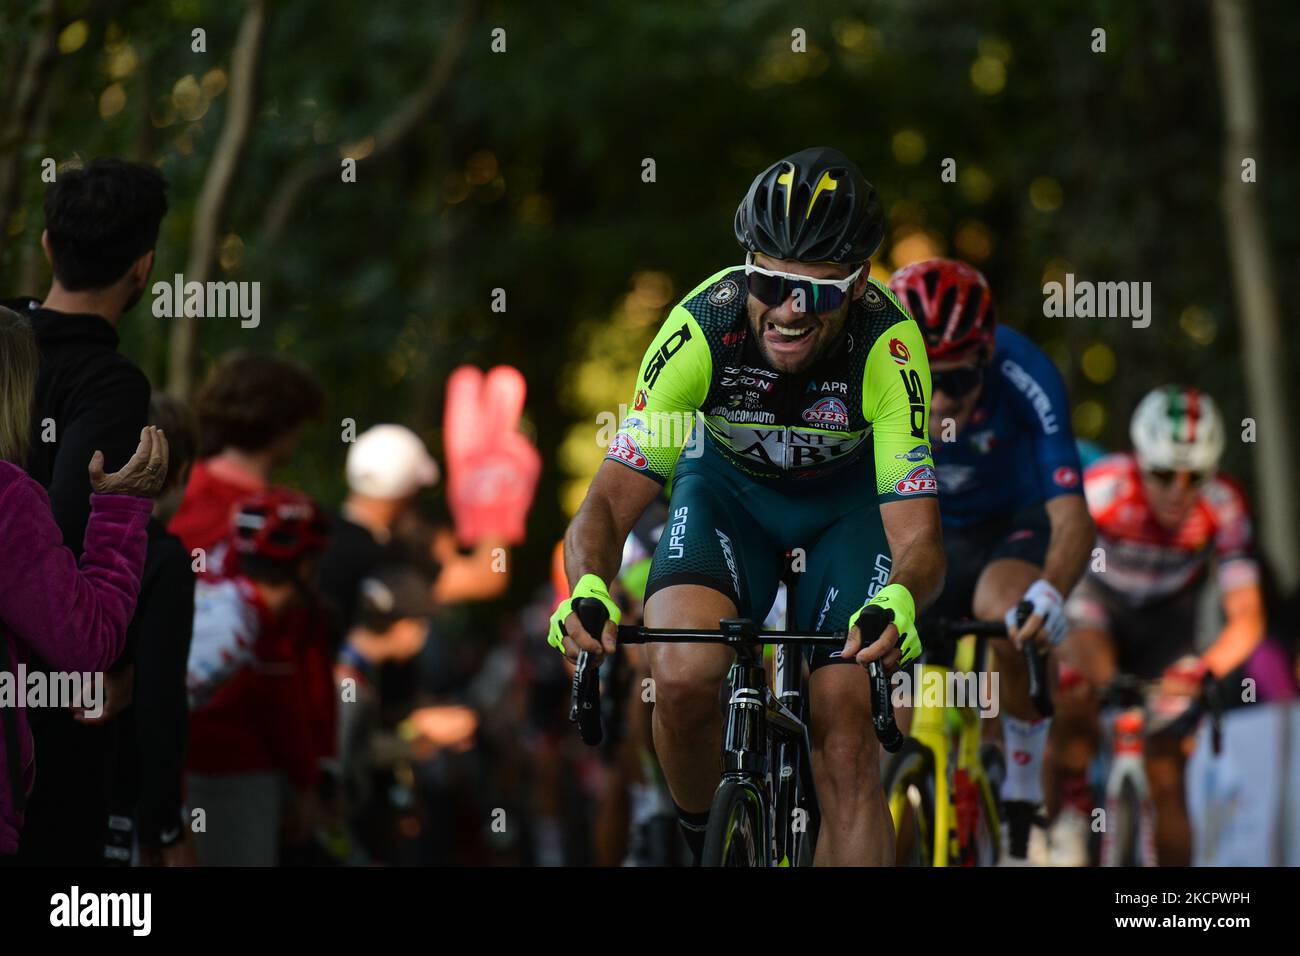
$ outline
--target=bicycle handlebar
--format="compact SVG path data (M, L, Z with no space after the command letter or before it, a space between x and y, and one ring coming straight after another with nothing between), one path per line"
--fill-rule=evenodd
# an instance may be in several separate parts
M1217 757L1222 751L1222 735L1223 703L1218 691L1218 681L1211 672L1202 677L1201 690L1183 713L1163 726L1147 730L1148 737L1169 736L1184 737L1192 733L1197 722L1204 714L1210 716L1212 753ZM1102 707L1121 707L1133 704L1144 704L1146 695L1159 690L1162 682L1158 679L1143 679L1119 673L1099 692L1099 702Z
M1053 717L1054 710L1047 673L1048 652L1039 641L1024 641L1021 646L1028 674L1030 698L1037 712L1044 718ZM958 638L969 635L985 638L1004 638L1008 636L1006 621L956 620L940 620L940 629L946 635ZM1028 601L1019 603L1016 609L1017 627L1022 627L1033 612L1033 605Z
M815 646L842 646L848 632L760 632L747 618L722 619L719 629L652 629L631 625L618 627L618 642L628 644L671 642L741 645L797 644ZM581 739L590 746L597 746L603 738L600 716L600 696L598 668L585 650L579 654L573 679L569 720L577 724ZM867 666L872 685L873 727L878 740L888 752L895 752L902 746L903 736L896 723L890 694L889 679L877 660ZM608 620L608 612L600 601L589 597L573 600L573 609L587 633L598 638ZM876 640L893 618L893 611L869 605L859 617L858 626L863 648Z

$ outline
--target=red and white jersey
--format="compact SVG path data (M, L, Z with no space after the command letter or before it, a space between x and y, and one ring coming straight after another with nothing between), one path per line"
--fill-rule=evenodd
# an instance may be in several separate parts
M221 578L211 575L201 575L196 579L193 633L187 667L187 688L192 709L202 706L242 668L256 660L256 646L264 624L265 609L252 582L243 577Z
M1098 546L1104 549L1104 571L1090 565L1089 576L1099 584L1127 599L1134 607L1172 596L1197 582L1212 556L1217 560L1219 585L1222 592L1258 582L1259 570L1253 556L1253 535L1247 502L1241 489L1232 479L1216 474L1202 485L1198 501L1181 526L1170 531L1155 520L1145 494L1140 469L1132 453L1104 456L1085 471L1084 492L1097 529Z

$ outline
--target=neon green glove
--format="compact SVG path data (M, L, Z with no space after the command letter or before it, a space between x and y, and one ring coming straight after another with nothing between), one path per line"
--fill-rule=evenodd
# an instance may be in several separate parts
M621 611L609 594L606 584L595 574L588 573L583 576L574 587L569 598L560 603L551 617L547 643L564 653L563 639L565 635L563 622L573 610L573 600L580 598L593 598L599 600L606 608L612 621L617 625L621 617ZM591 635L599 640L601 635Z
M861 608L849 618L849 630L853 628L866 607L873 605L893 611L893 622L899 633L901 641L900 647L902 652L900 666L906 664L920 656L922 647L915 625L915 606L913 597L902 584L892 583L884 587Z

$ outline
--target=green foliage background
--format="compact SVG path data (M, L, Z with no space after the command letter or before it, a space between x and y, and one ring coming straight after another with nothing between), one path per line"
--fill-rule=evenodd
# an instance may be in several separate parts
M308 192L278 244L266 244L262 219L290 167L316 152L339 157L372 132L422 79L460 7L450 1L272 3L255 127L223 226L223 277L262 282L262 326L243 330L232 319L202 322L203 362L235 346L286 351L311 364L329 389L329 421L310 435L286 479L334 502L342 496L341 418L412 423L440 454L441 388L457 364L516 364L530 381L528 421L546 463L517 585L536 584L579 485L596 461L594 414L630 397L631 371L666 307L701 278L740 258L730 228L735 205L756 172L782 154L813 144L835 145L854 156L885 197L892 224L878 267L884 273L919 245L974 258L991 279L1003 319L1042 341L1065 373L1080 430L1119 448L1135 400L1152 385L1175 379L1210 389L1233 423L1248 415L1220 200L1223 132L1209 14L1205 2L847 2L792 5L775 0L487 3L481 7L447 96L393 155L360 164L355 185L329 178ZM0 142L0 157L22 151L22 202L0 230L0 292L42 294L49 277L39 263L41 160L117 154L157 163L170 179L172 208L160 242L156 279L184 269L197 197L228 103L221 85L244 5L230 0L59 3L62 51L49 74L44 120ZM1300 6L1268 0L1252 7L1265 141L1258 165L1285 317L1300 291L1295 52ZM1154 324L1138 331L1122 320L1055 320L1042 317L1043 278L1069 270L1081 278L1152 282ZM18 71L40 20L34 4L0 0L0 105L11 104ZM170 327L142 305L123 322L123 349L163 386ZM1225 467L1251 479L1253 446L1231 442ZM939 180L944 157L957 160L957 184ZM791 29L806 30L807 53L791 53ZM190 52L193 28L207 31L207 53ZM507 52L490 51L492 28L506 29ZM507 290L507 312L489 310L493 288ZM1107 30L1107 53L1090 51L1095 27ZM657 181L642 182L644 158L656 160ZM15 288L22 275L39 277L35 288ZM1292 339L1288 370L1300 373Z

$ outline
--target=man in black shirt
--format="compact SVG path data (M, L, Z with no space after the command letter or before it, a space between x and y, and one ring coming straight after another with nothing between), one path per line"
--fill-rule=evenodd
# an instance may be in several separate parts
M21 299L2 303L29 316L41 355L27 471L46 488L66 545L80 557L90 506L91 489L85 464L96 450L102 450L106 470L117 470L128 460L147 421L150 386L145 376L129 359L117 353L117 325L147 290L161 220L167 211L166 182L153 166L100 158L81 168L62 169L47 191L44 204L46 227L41 239L53 272L53 283L43 302ZM105 795L109 754L65 712L44 709L31 715L40 764L23 831L20 857L27 863L93 863L102 856L103 802L86 798Z
M440 470L415 432L400 425L378 425L361 434L349 450L346 468L349 493L332 525L329 542L317 565L317 581L320 593L334 605L337 648L357 617L359 583L380 567L388 565L414 565L430 572L431 555L410 553L397 535L400 523L411 511L420 490L437 482Z

